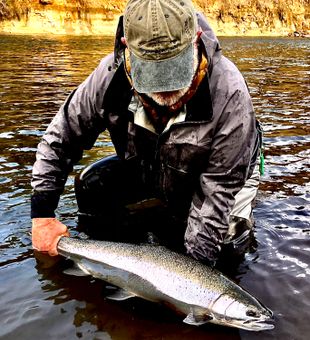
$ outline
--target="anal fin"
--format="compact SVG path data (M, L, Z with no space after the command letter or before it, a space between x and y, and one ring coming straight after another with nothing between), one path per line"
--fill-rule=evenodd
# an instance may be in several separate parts
M136 295L123 289L117 289L116 292L110 295L106 296L107 299L119 301L127 300L128 299L136 296Z
M91 274L89 274L84 271L79 267L76 265L73 266L73 267L66 269L63 271L64 274L76 276L87 276Z
M192 325L198 326L206 323L213 319L213 317L212 316L205 313L195 313L195 310L191 308L191 310L190 312L183 321L185 323Z

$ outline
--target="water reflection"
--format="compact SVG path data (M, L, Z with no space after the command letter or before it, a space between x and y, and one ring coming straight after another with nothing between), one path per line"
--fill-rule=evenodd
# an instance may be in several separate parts
M263 335L264 339L274 338L289 339L306 339L310 331L310 325L304 322L299 316L301 311L309 311L310 303L310 291L304 286L309 284L310 278L310 249L309 244L310 218L309 203L310 195L304 196L265 200L256 207L256 218L258 230L256 234L259 245L256 253L258 257L255 264L249 261L249 270L246 276L246 283L243 277L241 281L248 289L261 291L264 286L264 294L272 297L269 301L269 306L275 313L277 330ZM244 334L244 339L262 339L256 334ZM258 275L261 280L256 281Z
M238 265L227 270L232 277L270 307L275 312L276 326L274 330L258 334L208 325L202 328L194 328L182 323L178 316L164 308L137 299L122 303L105 301L103 283L89 278L77 278L65 276L61 271L67 262L50 263L51 259L33 257L30 240L29 198L31 190L29 183L36 146L51 119L65 98L96 66L102 57L111 50L114 38L86 37L46 37L0 36L0 43L0 225L0 314L1 322L0 335L6 339L42 337L52 339L57 337L92 339L188 339L192 338L241 339L306 339L310 331L310 326L307 320L310 316L309 274L310 270L309 168L310 156L309 110L310 104L310 39L244 38L222 38L221 42L226 55L233 59L246 77L257 114L263 124L265 135L266 173L262 181L259 199L255 210L257 247ZM76 206L73 190L74 172L69 178L59 209L60 219L68 224L73 234L77 233ZM108 135L104 133L76 168L76 172L89 162L114 152Z

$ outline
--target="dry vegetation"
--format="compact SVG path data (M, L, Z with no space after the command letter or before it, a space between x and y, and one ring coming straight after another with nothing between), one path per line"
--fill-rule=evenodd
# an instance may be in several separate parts
M39 11L43 11L47 9L58 11L65 11L75 13L82 15L84 13L101 13L105 15L108 20L114 17L114 15L120 13L123 7L124 1L118 0L114 1L96 0L78 0L74 1L64 0L0 0L0 20L20 19L23 17L27 17L28 13L33 10Z
M29 9L31 5L31 1L27 0L23 1L15 0L0 0L0 20L7 20L16 19L20 20L24 17L27 17Z

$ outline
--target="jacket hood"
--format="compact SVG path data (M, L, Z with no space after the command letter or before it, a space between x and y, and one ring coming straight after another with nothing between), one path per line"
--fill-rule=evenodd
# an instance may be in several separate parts
M209 24L207 20L202 13L197 13L198 20L198 24L202 30L202 32L201 39L204 46L204 49L206 53L207 61L208 59L209 70L209 72L212 68L218 61L221 56L221 49L219 41L210 25Z

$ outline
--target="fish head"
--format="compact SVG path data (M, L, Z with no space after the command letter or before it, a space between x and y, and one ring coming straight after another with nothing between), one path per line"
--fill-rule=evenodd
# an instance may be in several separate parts
M257 301L248 304L243 302L238 301L234 301L225 311L225 319L229 319L239 328L254 331L259 331L273 329L274 325L271 323L273 320L273 315L272 311Z
M224 325L238 328L253 331L259 331L274 329L273 320L273 314L271 310L266 307L255 298L249 295L244 297L239 297L223 294L216 302L212 309L215 313L216 323Z

